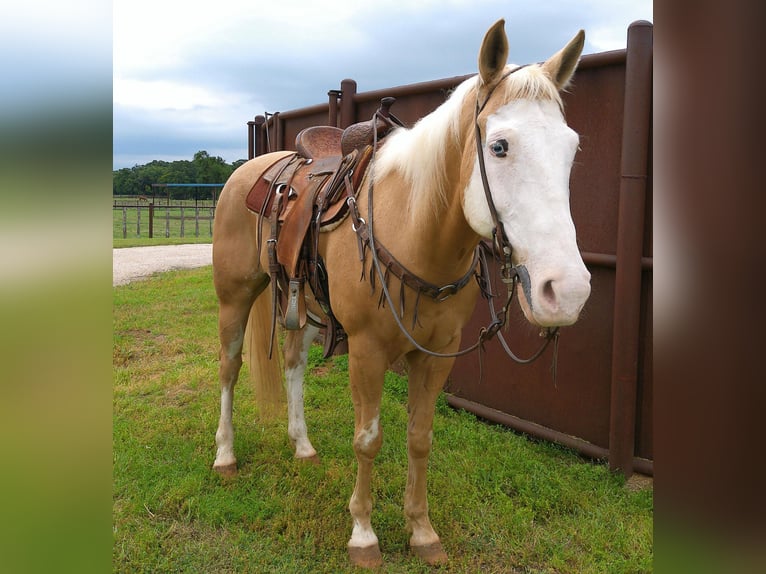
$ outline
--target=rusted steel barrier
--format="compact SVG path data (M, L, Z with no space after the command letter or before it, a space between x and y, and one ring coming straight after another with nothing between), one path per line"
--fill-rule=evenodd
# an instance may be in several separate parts
M619 201L615 300L613 329L609 456L610 469L621 471L628 476L632 474L636 429L636 409L642 338L642 260L645 238L645 222L650 164L652 104L652 65L653 27L647 22L636 22L628 30L625 94ZM652 352L650 347L643 352Z

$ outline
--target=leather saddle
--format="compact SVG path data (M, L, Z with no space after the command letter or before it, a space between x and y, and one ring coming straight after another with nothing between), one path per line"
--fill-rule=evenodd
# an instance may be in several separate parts
M272 322L278 317L286 329L301 329L310 319L306 313L305 286L307 282L329 319L325 336L325 356L330 356L337 344L345 339L345 334L330 309L326 275L318 249L319 232L332 230L344 220L349 210L347 198L356 196L370 162L375 135L379 141L394 127L402 123L388 112L394 98L384 98L376 115L372 120L350 126L344 130L329 126L317 126L304 129L297 135L295 144L296 152L275 161L255 182L246 198L247 208L259 215L258 250L262 248L262 221L267 217L272 230L267 245L274 306Z

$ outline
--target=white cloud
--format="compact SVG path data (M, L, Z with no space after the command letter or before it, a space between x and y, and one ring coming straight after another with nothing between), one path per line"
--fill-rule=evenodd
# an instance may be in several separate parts
M535 0L506 4L485 0L390 0L383 5L355 0L217 0L113 0L113 62L115 165L126 163L117 157L167 159L202 149L230 149L239 159L238 144L246 148L245 121L265 111L283 111L326 101L326 92L346 77L357 79L361 91L474 72L482 32L498 18L505 16L512 49L511 60L520 63L548 57L582 27L586 29L586 51L594 52L625 47L626 29L632 20L653 18L651 0L553 0L542 3Z
M166 80L143 80L115 77L113 87L113 96L115 105L152 111L161 110L189 110L197 108L222 108L240 105L244 100L248 100L246 95L234 94L222 91L215 91L204 85L198 85Z
M653 2L646 0L590 0L587 10L589 14L589 21L593 22L586 31L589 42L595 52L605 51L626 48L626 43L628 26L633 22L639 20L653 20Z

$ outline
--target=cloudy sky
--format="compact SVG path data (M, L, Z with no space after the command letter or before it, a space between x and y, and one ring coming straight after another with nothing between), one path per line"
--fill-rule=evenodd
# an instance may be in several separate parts
M247 157L246 122L261 113L287 110L327 102L327 90L339 88L341 79L353 78L362 92L476 72L478 48L486 29L499 18L505 18L511 48L510 61L516 63L542 61L561 47L582 27L586 32L585 54L625 47L627 25L638 19L653 20L652 0L389 0L379 2L360 0L113 0L113 169L117 169L157 160L191 159L195 152L203 149L230 162Z

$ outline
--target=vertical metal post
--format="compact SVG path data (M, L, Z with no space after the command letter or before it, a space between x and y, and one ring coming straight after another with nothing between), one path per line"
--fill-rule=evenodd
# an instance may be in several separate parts
M344 79L341 83L340 127L340 128L344 129L355 122L355 113L354 96L356 95L357 87L357 83L352 79Z
M612 471L620 471L628 478L633 472L639 350L642 268L642 257L652 103L652 56L653 28L649 22L637 21L628 28L620 192L619 198L612 359L609 464Z
M255 132L256 126L255 121L252 120L247 122L248 146L248 159L253 159L255 156Z
M283 133L282 135L283 129L282 123L280 116L280 112L276 112L272 114L273 128L273 134L268 151L271 152L284 150Z
M264 142L264 140L261 136L261 132L263 128L263 124L266 122L266 118L262 115L257 115L254 119L252 130L252 135L253 141L252 150L249 148L248 159L252 159L255 157L266 153Z
M149 238L153 238L154 215L154 204L152 201L149 205Z
M327 92L329 97L328 120L328 125L334 127L338 127L338 99L342 96L342 92L338 90L331 90Z

